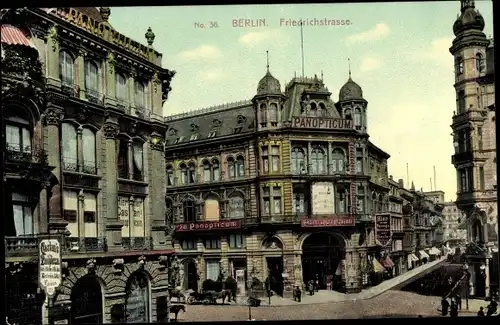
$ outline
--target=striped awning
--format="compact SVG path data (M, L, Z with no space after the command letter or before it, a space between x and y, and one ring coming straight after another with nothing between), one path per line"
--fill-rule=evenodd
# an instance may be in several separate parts
M427 258L427 259L431 257L424 251L422 250L419 251L420 257L422 259Z
M386 268L390 268L394 267L394 263L393 262L388 255L386 258L382 260L382 265Z
M381 273L385 271L386 269L374 258L372 261L373 268L375 273Z
M6 24L2 24L1 26L0 24L1 43L9 45L22 45L32 47L34 47L24 33L18 28L14 26Z
M432 247L429 252L429 255L436 255L438 256L442 254L440 250L438 248L434 247Z
M411 256L411 260L414 262L416 262L420 260L416 255L412 253L410 256Z

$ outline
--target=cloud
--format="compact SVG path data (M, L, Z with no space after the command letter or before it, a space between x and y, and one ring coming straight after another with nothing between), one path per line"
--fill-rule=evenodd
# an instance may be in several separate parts
M238 39L239 43L250 47L254 47L261 44L265 42L275 42L279 44L284 44L287 40L286 35L279 30L263 30L265 31L249 32L243 35Z
M443 62L452 60L453 58L448 49L452 46L453 37L445 37L433 40L428 48L418 50L413 53L412 57L417 61L421 61L422 59L432 61L436 61Z
M350 42L363 42L377 40L381 39L388 35L390 31L389 27L384 23L378 23L380 24L376 24L374 28L370 30L356 34L351 35L346 39Z
M360 68L360 70L365 72L375 70L379 68L382 64L382 60L378 58L374 57L364 57L362 60Z
M223 71L216 69L212 69L214 70L202 71L200 73L200 78L205 81L218 81L222 79L225 75L224 75Z
M182 59L187 60L195 60L212 59L216 59L222 57L222 53L218 47L211 45L202 45L192 50L187 50L179 53L179 57Z

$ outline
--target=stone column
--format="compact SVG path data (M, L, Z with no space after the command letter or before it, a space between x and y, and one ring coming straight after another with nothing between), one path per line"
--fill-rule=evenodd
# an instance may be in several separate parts
M77 169L80 173L81 172L83 171L84 163L83 159L84 159L83 143L82 132L83 134L83 129L82 127L78 127L77 132L77 147L78 151L77 158Z
M308 175L311 172L312 164L311 158L312 146L311 142L308 142L307 145L307 164L306 169Z
M118 196L117 192L118 188L117 179L116 138L119 132L119 125L115 119L108 118L103 127L103 133L105 137L105 146L104 150L106 159L104 164L103 173L103 177L106 189L103 193L103 211L106 211L106 219L104 223L105 224L107 243L109 251L123 250L121 231L123 223L118 217Z
M330 142L328 142L327 149L328 150L327 155L327 168L328 168L327 172L328 174L332 174L333 173L332 169L332 148L333 150L332 143Z
M85 75L85 58L87 54L84 50L80 50L79 49L78 56L75 61L76 65L75 70L75 82L78 87L79 91L79 98L81 99L85 99L87 98L86 94Z
M132 108L130 114L132 115L136 115L135 110L135 79L136 75L135 71L131 71L128 80L129 98L130 104Z
M47 84L52 85L56 87L60 87L61 83L59 73L59 43L57 31L57 27L55 25L49 30L46 50L45 61L46 68L45 71L47 78Z
M134 157L133 148L133 142L130 140L128 143L128 177L129 179L133 179L134 176L133 171L134 173L133 164ZM116 164L115 165L116 167Z
M52 184L53 187L50 189L49 210L49 217L48 232L55 233L65 232L67 223L63 218L62 211L61 165L60 162L61 153L59 131L59 127L64 117L64 109L49 102L47 109L44 114L44 121L46 126L44 144L48 157L48 161L49 165L54 167L52 172L57 180L57 184Z
M84 212L84 193L85 192L81 191L78 194L78 209L77 213L78 233L78 238L79 236L81 242L80 247L85 247L84 243L85 233Z

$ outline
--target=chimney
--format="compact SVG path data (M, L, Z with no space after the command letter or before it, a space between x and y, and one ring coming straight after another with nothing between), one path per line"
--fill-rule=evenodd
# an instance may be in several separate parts
M399 186L402 188L404 188L404 183L403 179L398 179Z

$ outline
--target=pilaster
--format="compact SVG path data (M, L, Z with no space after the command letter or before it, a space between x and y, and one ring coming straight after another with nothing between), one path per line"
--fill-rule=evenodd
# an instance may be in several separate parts
M47 79L47 84L52 85L56 87L60 87L61 83L59 73L59 51L60 51L58 34L56 25L49 30L49 34L46 48L46 58L45 62Z

